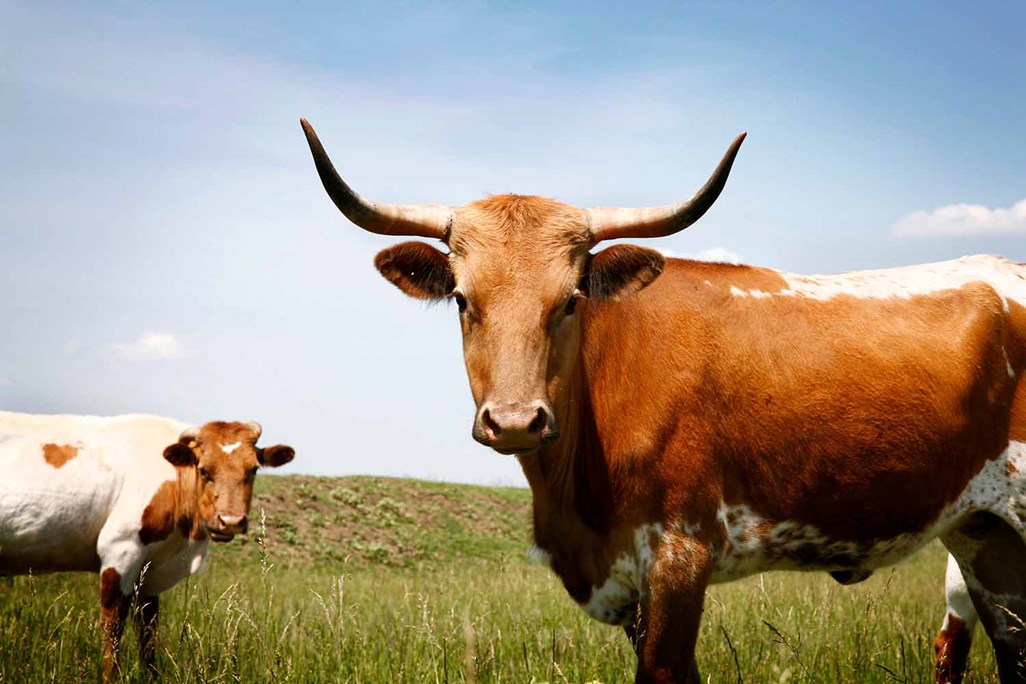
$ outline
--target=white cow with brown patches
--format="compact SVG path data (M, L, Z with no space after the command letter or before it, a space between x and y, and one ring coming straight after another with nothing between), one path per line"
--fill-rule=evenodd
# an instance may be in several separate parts
M277 467L294 459L291 446L256 447L262 428L255 422L210 422L198 428L170 419L144 415L109 417L75 416L45 416L0 412L0 545L0 575L78 571L99 572L105 681L118 670L118 645L133 594L138 591L136 618L142 663L151 671L155 669L155 636L158 620L158 595L202 568L210 541L228 541L246 531L254 478L259 466Z

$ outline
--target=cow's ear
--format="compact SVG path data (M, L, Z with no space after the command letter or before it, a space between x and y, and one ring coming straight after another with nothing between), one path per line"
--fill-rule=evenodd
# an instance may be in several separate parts
M415 241L402 243L379 252L375 259L375 264L380 273L388 280L409 296L420 299L439 300L449 296L455 286L454 277L448 261L447 255L425 243Z
M288 463L293 460L295 453L292 447L285 445L275 445L257 450L258 461L262 466L269 467L277 467Z
M631 245L615 245L590 256L588 265L581 288L589 298L597 300L622 298L642 289L651 283L662 273L666 260L658 251Z
M163 452L163 456L170 464L181 467L192 466L197 464L198 460L188 441L183 440L167 446Z

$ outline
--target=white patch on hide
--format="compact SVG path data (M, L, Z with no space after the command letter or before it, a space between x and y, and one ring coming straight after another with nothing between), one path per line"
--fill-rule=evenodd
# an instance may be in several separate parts
M608 624L621 625L626 624L634 618L637 604L644 590L645 581L654 559L654 546L663 533L663 526L656 523L639 526L634 532L634 548L616 559L610 567L607 578L602 585L593 587L589 600L583 607L588 614L595 619Z
M1023 267L1002 257L978 255L943 262L888 269L857 271L843 274L807 276L787 273L779 273L789 286L785 289L771 294L757 289L747 290L731 287L731 295L759 298L772 297L802 297L824 301L840 296L848 296L863 299L906 299L945 290L952 290L973 282L984 282L994 288L1001 300L1005 311L1009 311L1009 298L1026 307L1026 280L1022 279Z

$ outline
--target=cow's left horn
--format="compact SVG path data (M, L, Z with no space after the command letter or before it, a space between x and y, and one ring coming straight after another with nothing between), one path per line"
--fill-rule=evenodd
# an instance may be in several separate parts
M714 172L703 187L690 199L679 204L644 208L595 207L586 210L590 223L592 237L594 242L619 238L644 238L668 236L684 229L699 219L713 204L724 187L732 165L746 134L743 132L735 138Z
M257 422L253 421L249 421L244 424L253 432L255 436L255 440L259 438L262 433L262 426Z
M179 440L180 442L197 440L200 429L198 426L193 426L185 429L180 433Z
M387 235L418 236L446 240L454 211L451 207L442 205L395 205L366 201L351 189L338 174L309 122L301 118L301 124L307 139L319 176L328 195L343 214L355 224L371 232Z

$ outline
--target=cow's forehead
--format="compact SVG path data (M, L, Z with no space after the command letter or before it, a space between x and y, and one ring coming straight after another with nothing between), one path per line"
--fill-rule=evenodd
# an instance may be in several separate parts
M458 257L465 256L487 250L492 253L501 252L503 246L531 253L549 253L560 250L587 249L590 237L585 213L577 207L543 197L506 194L492 196L460 207L455 213L448 240L451 251Z
M199 429L199 442L206 445L226 446L237 443L253 445L256 441L258 436L249 424L238 422L223 422L219 421L205 424Z
M463 206L455 214L448 241L457 283L465 289L469 287L479 294L486 289L514 287L522 297L524 284L529 283L541 292L561 289L579 276L579 270L590 244L590 235L584 213L578 208L546 198L515 195L497 195Z

